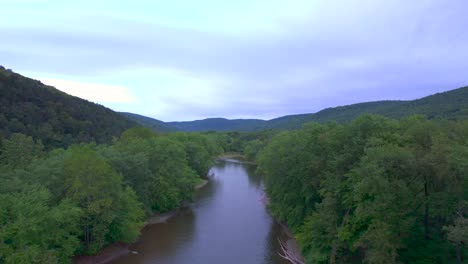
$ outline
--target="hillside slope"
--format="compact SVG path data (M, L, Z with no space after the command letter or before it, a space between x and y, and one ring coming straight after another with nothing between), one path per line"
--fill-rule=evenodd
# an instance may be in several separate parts
M46 86L39 81L28 78L6 69L0 66L0 136L7 137L13 133L22 133L41 140L46 147L61 147L80 142L89 142L106 143L111 142L113 136L117 136L125 130L138 124L125 118L110 109L77 97L66 94L50 86Z
M158 132L169 132L177 130L172 126L171 125L160 120L155 119L141 115L136 114L127 112L120 112L118 113L122 115L128 119L129 119L137 123L142 126L150 128Z

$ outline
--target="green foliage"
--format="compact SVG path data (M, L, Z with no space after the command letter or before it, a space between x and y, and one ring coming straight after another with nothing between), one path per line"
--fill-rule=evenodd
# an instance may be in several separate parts
M135 139L147 139L151 138L156 137L156 136L155 132L148 128L140 127L136 127L127 130L123 132L120 136L119 140L122 142L127 142L131 141Z
M184 133L179 132L167 135L172 139L183 144L187 157L189 165L198 175L202 176L206 175L212 164L210 157L216 156L220 154L221 152L217 147L215 143L206 136L201 134L191 133Z
M257 156L258 153L263 149L264 145L265 144L261 141L257 139L256 139L246 143L244 146L244 151L243 151L247 159L251 160L255 160Z
M30 186L22 184L21 191L17 191L5 193L0 193L0 240L0 262L5 263L64 263L69 262L69 258L73 255L80 242L78 238L79 230L78 220L82 214L81 210L68 200L64 200L59 204L55 206L50 204L50 193L44 188L37 186Z
M167 138L162 138L151 142L153 149L158 151L150 153L149 159L150 169L154 174L155 176L153 180L150 184L154 191L151 192L151 200L155 201L160 200L166 202L157 203L153 203L153 210L162 212L167 211L176 207L183 201L187 199L191 199L194 187L197 182L197 176L195 172L188 164L186 153L182 144Z
M119 241L127 243L133 242L137 239L140 234L140 230L144 225L143 218L144 220L144 212L135 192L132 188L127 186L123 192L117 205L116 211L117 213L115 217L109 227L109 231L107 235L107 241L113 241L111 242Z
M120 173L124 176L124 182L130 186L136 191L138 198L144 205L145 211L150 212L164 212L179 206L182 201L191 199L194 187L200 177L205 176L211 164L212 157L217 154L217 149L207 137L203 135L179 133L157 136L154 132L140 128L134 128L123 133L121 137L113 147L103 148L100 151L104 158Z
M466 244L466 205L468 195L467 181L468 173L468 137L467 122L429 121L420 116L407 118L397 121L375 116L363 116L350 123L340 125L332 123L324 125L307 124L300 130L277 134L258 156L258 171L264 174L266 187L271 203L271 212L281 220L287 222L295 231L307 263L461 263L467 259Z

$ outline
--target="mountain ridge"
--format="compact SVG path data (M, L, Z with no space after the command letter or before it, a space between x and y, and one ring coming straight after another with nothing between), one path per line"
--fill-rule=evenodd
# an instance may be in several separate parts
M179 121L165 122L157 120L171 127L175 130L192 132L209 131L231 131L248 132L272 129L296 129L301 127L304 123L313 122L323 123L334 121L341 123L349 121L363 114L374 114L381 115L392 118L400 118L411 115L423 115L430 119L444 118L445 119L468 119L468 86L459 88L426 96L415 100L386 100L366 102L334 107L329 107L314 113L295 114L283 116L267 120L257 119L228 119L220 117L189 121Z

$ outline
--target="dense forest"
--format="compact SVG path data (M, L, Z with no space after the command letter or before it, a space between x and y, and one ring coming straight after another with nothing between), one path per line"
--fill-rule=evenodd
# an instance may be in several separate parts
M155 213L168 211L178 207L185 201L190 201L195 187L208 172L214 156L222 152L220 138L216 135L209 135L178 133L160 135L147 128L133 128L126 131L111 145L81 144L45 151L42 144L35 142L32 137L16 133L3 141L0 150L0 263L69 263L73 255L86 254L96 254L103 246L116 242L133 242L138 236L147 216Z
M401 118L417 114L432 120L442 119L459 120L468 118L468 87L464 87L458 89L436 94L419 99L410 101L382 101L362 103L325 109L316 113L308 114L289 115L269 120L251 119L237 119L231 120L223 118L210 118L202 120L179 122L166 122L142 116L124 114L129 118L143 126L156 127L157 130L162 128L183 131L230 131L251 132L267 130L288 130L301 128L305 123L310 122L326 123L332 121L340 123L348 122L363 114L375 114L393 118Z
M468 256L467 244L468 238L468 121L431 121L419 116L408 117L398 121L378 116L365 115L345 124L329 123L325 124L309 123L299 130L278 133L265 146L258 142L259 147L251 154L258 162L257 172L264 176L267 193L270 199L270 210L277 219L286 223L293 229L308 263L466 263Z
M113 137L117 137L126 129L137 126L136 123L105 107L62 92L52 87L44 85L39 81L24 77L0 66L0 138L9 136L15 133L20 133L30 136L35 140L40 140L46 148L65 147L75 143L87 142L110 143Z

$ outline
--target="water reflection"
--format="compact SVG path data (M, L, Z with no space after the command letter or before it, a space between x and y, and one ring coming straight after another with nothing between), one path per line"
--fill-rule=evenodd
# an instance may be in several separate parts
M262 180L261 176L255 172L257 167L256 165L250 165L248 164L244 167L246 168L248 177L250 184L258 188L259 189L263 189Z
M277 238L281 236L281 227L273 221L262 202L262 179L254 174L255 167L237 162L225 161L218 161L211 169L210 182L198 192L192 204L166 223L153 225L145 229L141 238L131 249L140 253L128 255L113 263L162 263L166 264L191 263L209 264L214 263L239 264L260 264L264 263L283 264L287 263L278 256L278 247Z

